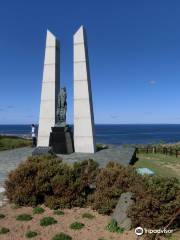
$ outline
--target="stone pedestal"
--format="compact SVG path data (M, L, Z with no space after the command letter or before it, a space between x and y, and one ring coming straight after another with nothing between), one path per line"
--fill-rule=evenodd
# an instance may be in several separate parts
M72 131L70 127L69 126L61 127L56 126L51 128L52 130L52 132L50 134L49 146L52 147L52 151L55 153L60 154L69 154L73 152L74 152L73 142Z

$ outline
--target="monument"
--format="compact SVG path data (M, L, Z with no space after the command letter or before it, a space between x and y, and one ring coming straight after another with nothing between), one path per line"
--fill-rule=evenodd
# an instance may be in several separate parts
M92 96L90 76L89 67L88 50L85 30L83 26L81 26L78 31L74 35L74 144L75 152L90 153L95 153L96 149L94 129L94 118L93 109Z
M49 146L52 147L52 151L55 153L59 153L68 154L72 153L74 151L73 146L73 139L72 132L70 126L66 124L66 119L67 103L66 98L67 100L66 87L62 88L61 89L58 96L58 104L56 113L57 119L57 121L54 127L52 127L52 131L50 134Z
M43 76L42 87L41 96L40 111L39 122L38 137L38 141L37 145L43 147L48 147L49 145L49 140L51 129L51 127L55 125L56 121L56 116L57 102L60 85L59 72L59 42L53 34L49 31L47 31L46 44L45 52L44 67Z
M73 152L75 147L75 152L88 153L94 153L96 149L95 145L94 130L94 117L93 110L91 86L89 70L88 55L87 45L84 27L81 27L74 35L74 147L73 144L73 140L70 126L66 124L67 98L66 88L60 88L59 71L59 42L53 34L49 30L47 33L45 55L43 77L41 97L39 122L38 141L38 148L41 149L35 152L46 152L46 150L50 148L56 153L69 153ZM45 151L41 151L42 147Z

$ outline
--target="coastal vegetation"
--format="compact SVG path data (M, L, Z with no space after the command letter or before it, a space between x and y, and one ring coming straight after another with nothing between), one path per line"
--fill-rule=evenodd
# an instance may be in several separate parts
M25 234L26 238L33 238L37 236L39 234L37 232L33 231L29 231Z
M111 219L111 220L106 227L107 230L111 232L122 233L123 233L124 229L118 226L117 222L113 219Z
M77 222L75 222L71 224L70 227L70 228L74 230L78 230L82 229L85 225L83 223Z
M31 146L31 140L15 136L4 136L0 135L0 151L13 149L22 147Z
M135 164L136 169L137 168L148 168L154 171L155 175L163 177L175 177L180 180L180 163L179 165L180 157L180 144L179 142L172 144L165 144L163 143L151 145L139 145L135 146L137 149L137 153L136 155L138 160Z
M138 154L137 155L138 161L135 163L135 167L138 168L145 167L150 169L155 172L155 173L157 176L168 177L175 177L179 179L180 181L180 166L179 162L180 160L180 156L176 157L175 155L171 156L172 155L166 155L159 153L153 154L155 153L140 153Z
M6 194L10 202L22 206L36 206L40 204L44 204L51 209L56 210L77 207L85 207L89 206L101 214L110 215L113 211L122 193L129 192L133 193L134 204L128 209L128 216L131 218L133 227L141 226L150 229L158 229L167 226L172 229L176 229L179 225L180 193L180 187L178 179L173 177L149 176L143 176L137 173L136 168L132 166L125 167L113 162L109 162L106 167L100 169L95 161L91 160L86 160L81 162L77 162L72 165L65 164L62 159L56 156L46 155L47 156L29 157L26 162L22 163L13 171L9 175L5 183L6 189ZM49 221L56 224L56 219L45 217L41 225L49 225ZM110 230L112 226L115 227L114 222L109 225Z

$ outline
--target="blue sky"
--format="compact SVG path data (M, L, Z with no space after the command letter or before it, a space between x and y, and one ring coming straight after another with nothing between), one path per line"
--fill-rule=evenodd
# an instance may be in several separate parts
M68 122L73 123L73 92L72 37L81 24L86 28L88 39L91 78L92 84L95 119L95 123L180 123L180 4L179 0L153 0L149 1L143 0L109 0L103 1L83 0L50 0L13 1L7 0L2 0L0 6L0 124L17 124L38 122L41 87L46 30L50 29L61 41L61 86L66 86L68 93Z

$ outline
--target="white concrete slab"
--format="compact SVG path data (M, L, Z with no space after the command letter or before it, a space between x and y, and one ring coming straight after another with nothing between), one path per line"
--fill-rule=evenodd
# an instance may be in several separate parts
M39 121L38 140L38 146L49 146L49 140L51 129L55 124L56 120L57 95L59 91L60 87L59 78L59 42L55 36L49 31L47 31L46 44L44 63L43 79L42 84L41 98L40 109Z
M86 153L94 153L96 149L94 129L94 121L93 106L92 99L91 84L89 72L88 55L87 45L85 33L85 29L81 26L78 31L74 35L74 142L75 152Z

